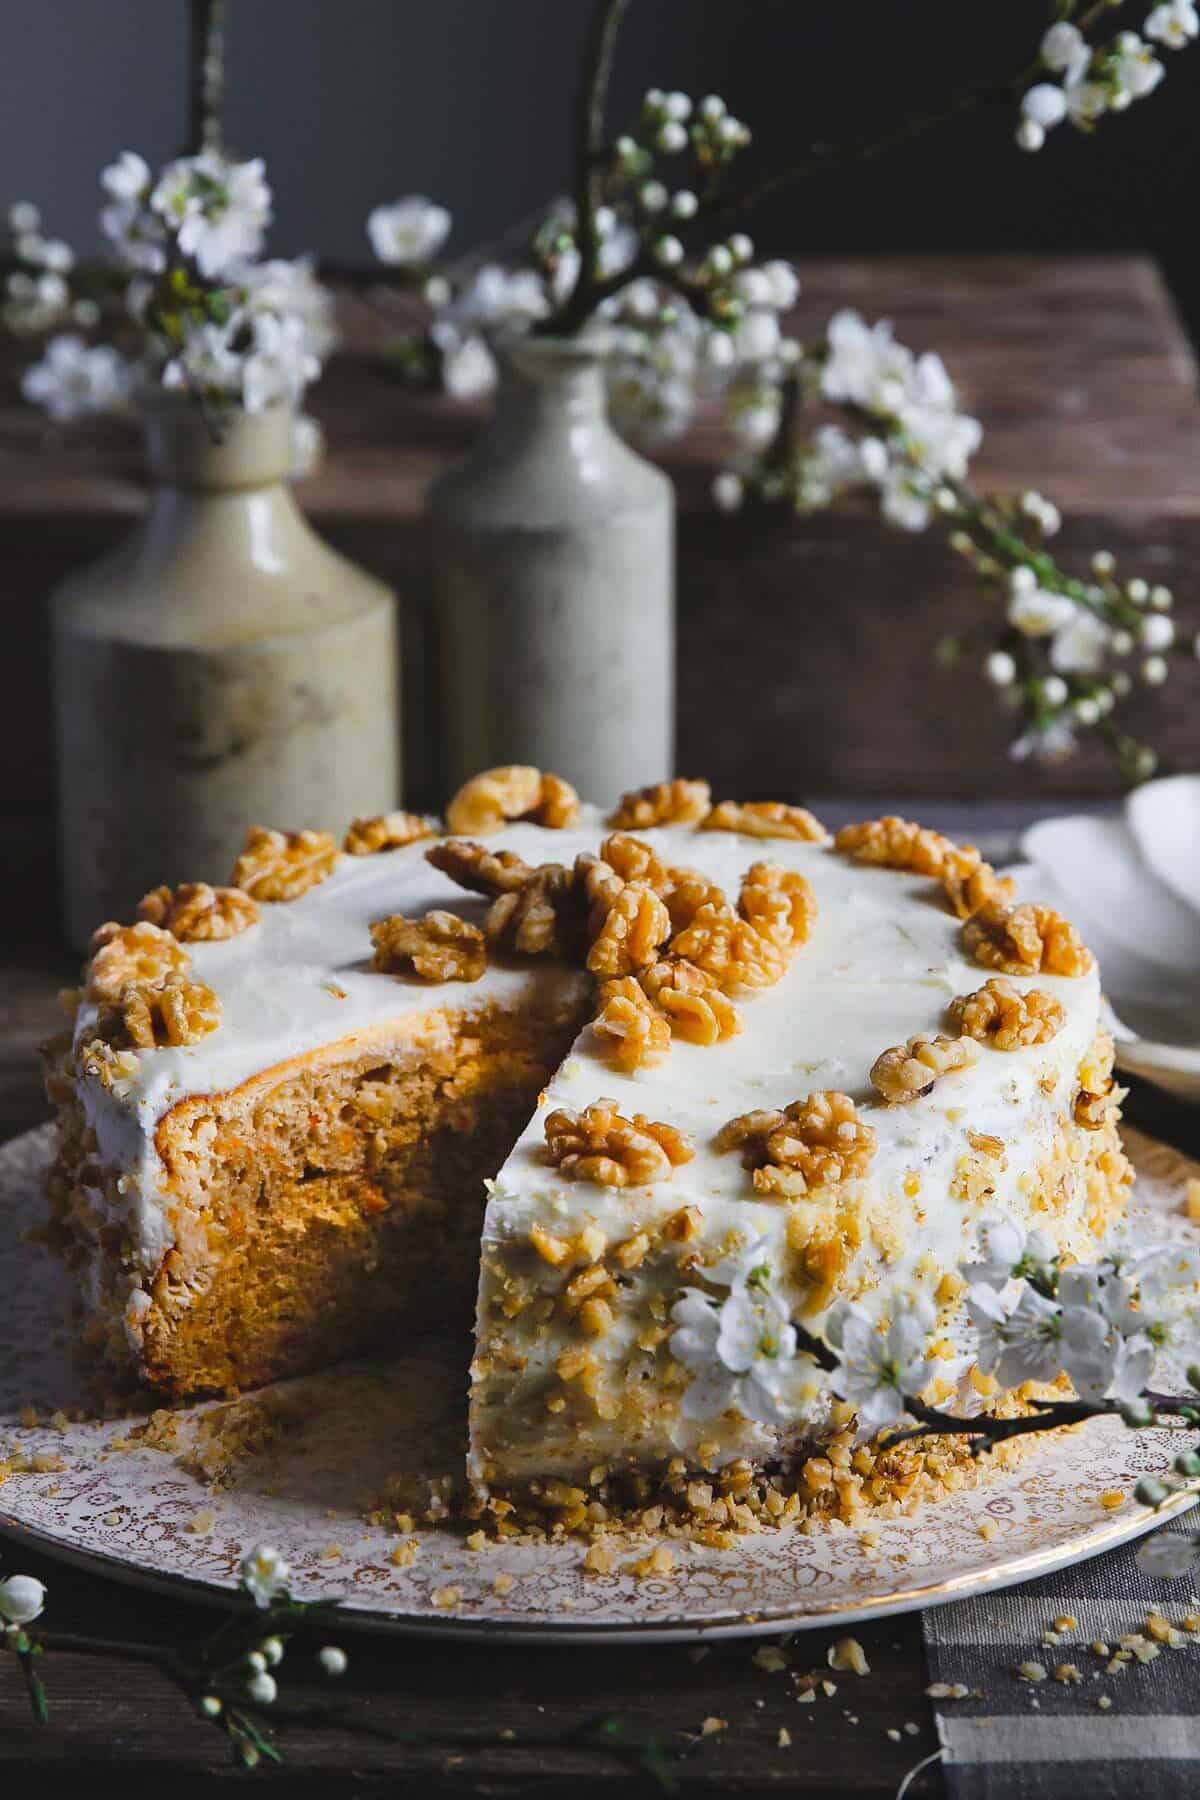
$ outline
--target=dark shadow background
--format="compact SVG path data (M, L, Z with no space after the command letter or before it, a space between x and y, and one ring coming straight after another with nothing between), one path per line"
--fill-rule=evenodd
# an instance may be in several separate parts
M278 204L273 247L287 254L310 248L343 265L370 261L362 223L371 205L404 192L426 191L455 213L454 251L494 238L568 183L570 103L592 0L231 0L227 123L231 146L266 156ZM898 250L1145 249L1161 260L1194 335L1200 325L1200 281L1194 199L1200 166L1200 46L1163 54L1168 76L1156 93L1086 138L1064 124L1035 157L1015 150L1011 108L993 108L865 166L826 173L772 202L754 223L761 248L795 255ZM1013 73L1031 58L1052 7L1047 0L734 0L634 0L615 72L613 122L617 129L649 84L720 93L756 130L748 160L770 166L802 156L811 144L877 131L913 108L938 106L963 84ZM121 147L139 148L153 164L178 148L183 134L185 3L173 0L0 0L6 50L0 82L0 200L29 197L43 206L46 228L82 246L95 245L96 173ZM1139 0L1110 14L1112 28L1140 28L1152 0Z

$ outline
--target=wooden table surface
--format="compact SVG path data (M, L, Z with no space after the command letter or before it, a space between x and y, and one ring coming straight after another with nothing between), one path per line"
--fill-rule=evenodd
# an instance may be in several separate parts
M669 1753L681 1794L894 1795L905 1772L937 1747L918 1616L909 1615L858 1629L872 1673L837 1676L837 1695L800 1705L790 1676L763 1672L753 1661L754 1643L715 1644L699 1659L685 1647L511 1649L347 1636L353 1668L343 1694L375 1730L419 1734L422 1742L399 1744L331 1728L286 1733L287 1770L264 1778L327 1800L375 1794L471 1795L655 1793L655 1784L636 1764L583 1742L597 1719L618 1717L632 1734L656 1733ZM228 1766L222 1741L156 1672L84 1655L56 1654L42 1670L55 1712L50 1730L33 1726L15 1668L0 1662L0 1795L20 1776L56 1776L68 1792L98 1776L126 1797L169 1786L173 1800L211 1791L215 1779L243 1779ZM41 926L26 918L0 965L0 1139L27 1129L47 1116L32 1059L37 1041L56 1025L55 989L75 976L74 960L56 948L43 910ZM147 1595L6 1544L0 1536L0 1571L37 1574L51 1589L48 1628L141 1642L187 1643L208 1634L212 1615L203 1607ZM1138 1085L1126 1111L1143 1128L1200 1154L1200 1115ZM794 1671L820 1666L834 1634L818 1631L795 1638L787 1652ZM1008 805L994 809L985 822L1000 842L1042 808ZM287 1663L286 1699L330 1698L329 1687L298 1681ZM937 1765L912 1784L911 1800L945 1792ZM955 809L925 805L920 816L952 830L962 815ZM711 1715L728 1721L727 1731L700 1738L701 1722ZM834 825L854 809L829 801L823 808Z
M778 792L811 800L831 823L909 802L930 823L960 829L945 799L1008 794L986 821L1003 839L1066 784L1103 794L1111 779L1094 764L1044 779L1006 764L1003 725L975 689L959 693L928 675L929 646L977 603L943 552L926 540L823 519L758 540L703 509L703 436L671 458L681 485L681 756L733 792ZM351 1636L351 1695L376 1728L424 1735L405 1745L329 1730L296 1732L285 1790L338 1795L653 1792L650 1782L620 1758L580 1740L602 1715L662 1737L683 1794L893 1795L905 1771L936 1747L917 1617L861 1628L870 1677L839 1676L837 1696L800 1706L788 1676L761 1672L748 1645L713 1646L700 1661L683 1648L510 1650ZM941 349L987 428L980 478L1003 489L1040 485L1070 511L1063 541L1081 555L1101 544L1130 549L1130 564L1185 590L1200 565L1200 424L1191 354L1156 271L1139 259L955 258L822 261L805 267L802 325L845 303L894 318L903 341ZM104 435L53 441L27 410L0 392L0 532L6 580L6 707L0 737L9 784L0 831L7 880L0 891L0 1141L45 1118L34 1049L58 1023L54 992L77 974L57 935L47 769L45 589L71 564L108 546L140 503L136 458ZM425 483L475 428L468 413L379 384L364 331L315 394L335 451L302 496L329 536L397 584L406 602L411 800L432 801L419 656L426 549L417 512ZM55 1712L52 1730L33 1727L15 1670L0 1662L0 1796L54 1778L72 1794L97 1779L126 1796L168 1788L180 1800L232 1779L221 1742L156 1674L82 1655L56 1655L44 1672ZM0 1568L39 1574L52 1590L48 1626L120 1639L183 1642L210 1629L205 1608L144 1595L0 1543ZM1185 1110L1141 1088L1130 1099L1134 1121L1196 1153L1199 1127ZM1165 735L1179 757L1195 756L1199 710L1181 677L1167 696ZM821 1663L830 1637L818 1631L796 1640L789 1653L795 1670ZM936 1767L912 1785L912 1800L944 1791ZM696 1736L708 1715L729 1721L720 1736Z

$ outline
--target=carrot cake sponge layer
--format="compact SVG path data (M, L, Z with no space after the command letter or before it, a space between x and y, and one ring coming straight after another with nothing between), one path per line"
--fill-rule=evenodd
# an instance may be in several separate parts
M777 803L714 805L704 782L672 782L627 797L608 820L536 769L489 770L454 799L445 835L406 814L355 822L342 852L322 833L253 832L229 888L163 888L143 900L140 920L100 930L72 1031L49 1056L61 1138L50 1191L58 1239L77 1276L85 1335L111 1367L174 1395L235 1389L323 1363L431 1324L467 1327L477 1286L468 1472L478 1495L552 1507L615 1475L786 1463L847 1427L803 1345L853 1302L885 1327L898 1294L923 1299L934 1367L957 1373L965 1340L957 1266L978 1252L980 1218L998 1210L1039 1229L1066 1256L1089 1257L1123 1206L1128 1181L1095 965L1066 920L1012 898L978 853L896 818L863 822L831 838L806 810Z

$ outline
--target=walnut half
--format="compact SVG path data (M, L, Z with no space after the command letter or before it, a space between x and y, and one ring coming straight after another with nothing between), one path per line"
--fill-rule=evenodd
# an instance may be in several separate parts
M1042 990L1034 989L1019 990L1003 978L993 977L973 993L956 997L950 1004L949 1017L961 1033L1002 1052L1039 1045L1053 1039L1065 1023L1064 1009L1057 999Z
M673 1127L637 1114L630 1120L619 1113L615 1100L599 1099L578 1114L562 1108L551 1113L544 1122L548 1155L565 1178L618 1187L639 1186L670 1178L676 1167L690 1160L695 1152L687 1138Z
M1049 906L1027 903L1010 908L997 901L989 901L964 922L962 933L963 950L980 965L1010 976L1044 973L1073 977L1082 976L1092 967L1093 957L1083 944L1076 928Z
M837 851L848 854L858 862L935 877L941 876L947 854L957 847L937 832L896 816L888 815L883 817L845 826L837 832L834 842Z
M343 848L346 853L357 856L375 854L405 847L417 841L434 835L434 825L423 816L404 811L393 811L388 813L353 820L345 836Z
M260 921L260 909L253 898L236 887L213 887L205 883L187 883L173 889L163 885L146 894L138 904L139 917L169 932L183 942L228 940Z
M744 1166L752 1170L755 1190L788 1198L800 1197L815 1188L833 1185L865 1175L878 1143L873 1129L860 1120L851 1097L837 1091L817 1091L781 1110L759 1110L734 1118L724 1126L714 1142L718 1151L741 1149Z
M99 1010L91 1036L118 1050L145 1050L192 1045L218 1028L221 1020L220 1002L211 988L176 972L155 983L133 981L126 985L115 1001L106 1001Z
M623 795L617 808L607 821L610 827L623 830L637 830L672 824L697 824L709 813L711 802L711 789L706 781L678 778L628 792Z
M114 1003L129 984L158 982L173 974L181 973L190 966L190 957L172 933L149 921L144 921L125 927L113 923L101 926L92 938L93 954L88 970L85 992L88 999Z
M904 1044L886 1050L877 1058L870 1071L871 1081L884 1099L892 1103L907 1102L928 1091L941 1076L964 1070L977 1060L978 1052L974 1043L968 1039L918 1033Z
M522 820L554 829L566 828L577 819L581 805L574 788L560 777L545 773L529 765L506 765L484 771L462 785L447 808L447 825L457 835L483 835L499 829L507 822Z
M456 980L471 982L481 979L486 967L486 943L481 930L447 911L436 910L428 912L422 920L411 920L399 915L390 915L373 922L369 928L374 947L373 968L383 973L412 973L434 983Z
M701 822L701 829L728 831L761 838L779 838L810 842L823 842L829 834L809 810L779 802L743 802L723 801L714 806Z
M255 825L249 829L243 850L235 865L231 879L232 884L259 901L277 903L295 900L328 877L335 866L338 854L336 843L328 832L309 830L285 832Z

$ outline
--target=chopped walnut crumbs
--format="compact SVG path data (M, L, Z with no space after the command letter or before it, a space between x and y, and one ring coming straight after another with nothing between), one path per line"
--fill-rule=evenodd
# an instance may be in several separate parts
M671 955L685 959L710 976L725 993L735 993L743 989L757 989L772 985L780 979L787 967L787 954L745 919L740 918L726 902L702 904L689 925L670 939Z
M835 848L861 862L934 877L941 877L947 854L958 847L939 833L893 815L881 818L848 825L838 831L834 839Z
M102 1002L115 1002L130 983L152 983L188 970L191 958L171 933L147 921L125 927L112 923L101 926L92 938L93 955L87 973L86 998Z
M810 884L803 875L768 862L761 861L753 864L743 877L738 905L739 913L761 934L783 951L795 949L807 941L817 912L815 896Z
M645 829L668 824L695 824L700 822L710 810L711 790L708 782L680 778L624 793L616 810L606 822L615 829Z
M434 835L434 825L428 818L406 811L398 810L387 813L353 820L344 839L343 848L346 853L357 856L369 855L405 847L424 838Z
M579 816L580 804L575 790L561 778L526 765L505 765L482 772L460 787L447 809L447 825L455 835L483 835L501 828L508 821L525 820L556 830L570 825Z
M601 978L634 973L652 963L671 932L670 916L665 905L652 888L639 882L632 881L625 884L616 895L588 954L586 967Z
M216 941L231 939L259 921L260 911L255 900L236 887L213 887L206 883L187 883L173 889L163 885L146 894L138 904L139 917L169 932L179 941Z
M257 900L273 903L295 900L327 878L335 867L338 851L335 841L328 832L309 830L286 832L258 826L248 829L244 848L234 867L230 882Z
M714 1142L718 1151L741 1149L744 1166L752 1170L754 1187L760 1192L795 1198L821 1186L830 1186L864 1175L877 1146L874 1130L860 1120L850 1096L834 1091L818 1091L779 1110L759 1110L734 1118L723 1127Z
M870 1072L870 1079L883 1098L891 1103L908 1102L925 1093L942 1077L969 1068L977 1059L978 1051L969 1038L952 1038L941 1035L917 1034L902 1045L887 1049L875 1060Z
M701 822L701 828L707 830L723 830L761 838L775 837L808 842L823 842L829 834L809 810L779 802L760 802L738 803L725 800L713 807Z
M1065 1012L1058 1000L1044 991L1036 989L1018 990L1005 978L993 977L972 994L955 997L949 1008L949 1018L965 1036L1000 1051L1007 1051L1039 1045L1053 1039L1065 1023Z
M427 861L463 888L491 897L519 890L534 872L531 866L520 856L508 850L492 851L474 841L458 838L440 842L425 852Z
M871 1670L862 1646L855 1637L845 1637L836 1641L827 1651L827 1663L833 1669L840 1672L852 1672L860 1676L866 1676Z
M479 980L485 972L487 957L484 935L478 928L446 911L432 910L419 921L392 914L371 923L370 932L374 946L373 967L381 973L412 974L433 982Z
M1026 903L1012 908L990 901L962 925L962 947L977 963L1006 975L1025 975L1041 972L1070 977L1083 976L1092 966L1093 960L1074 926L1048 906Z
M620 1115L615 1101L599 1099L578 1114L562 1108L548 1115L544 1127L549 1156L566 1179L590 1181L610 1187L639 1186L670 1178L674 1168L690 1160L694 1152L688 1139L673 1127L636 1114L632 1120Z

